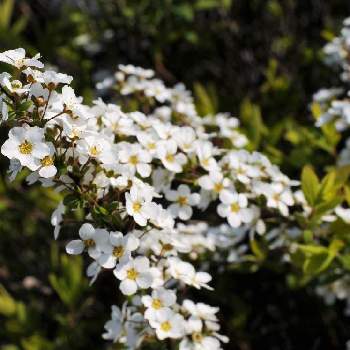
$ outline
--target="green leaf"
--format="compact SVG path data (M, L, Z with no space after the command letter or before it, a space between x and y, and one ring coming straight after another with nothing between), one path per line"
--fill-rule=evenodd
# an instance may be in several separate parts
M194 5L197 10L206 10L223 7L224 8L229 8L231 5L232 1L230 0L197 0Z
M314 216L316 217L320 217L336 207L337 206L342 202L343 198L342 196L337 196L330 199L331 200L320 202L322 203L316 206L315 207Z
M316 202L320 187L319 180L317 176L313 170L310 166L306 165L304 167L302 171L301 178L301 185L305 198L310 205L313 206L317 203Z
M249 99L244 99L240 107L240 115L242 123L245 128L247 132L247 136L251 143L251 148L254 150L258 148L264 135L267 135L268 131L262 120L261 111L260 107L257 105L252 103Z
M17 307L16 301L15 301L2 285L0 285L0 314L4 315L5 316L10 316L16 313Z
M268 247L266 243L266 242L259 240L261 241L259 241L255 239L251 239L250 242L250 244L252 251L258 260L262 261L265 260L268 254Z
M345 254L347 255L340 256L339 259L341 262L343 266L346 270L350 271L350 254Z
M335 194L336 187L335 189L336 172L334 171L333 171L329 173L322 179L321 185L319 190L318 199L316 200L320 201L332 199Z
M174 14L180 17L188 22L192 22L194 17L194 11L193 7L189 4L185 3L177 5L173 8Z
M303 270L306 275L315 275L319 273L329 266L331 260L329 257L328 253L320 253L322 254L317 254L313 255L307 259L306 260L303 267Z
M197 82L195 83L194 84L194 92L196 104L196 108L198 112L201 116L211 115L215 115L217 112L217 97L215 91L209 87L207 88L205 87L201 84Z
M4 30L9 29L11 19L13 12L14 4L14 0L3 0L0 4L0 28Z

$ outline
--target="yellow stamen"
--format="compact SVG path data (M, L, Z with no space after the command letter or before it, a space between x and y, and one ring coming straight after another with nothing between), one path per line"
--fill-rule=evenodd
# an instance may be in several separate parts
M90 154L95 157L96 156L100 153L100 150L96 147L98 146L93 146L91 147L90 148Z
M121 258L124 254L124 250L123 246L116 246L113 250L113 256L117 258Z
M95 241L92 239L88 239L84 241L84 244L86 248L94 247L95 245Z
M156 148L156 144L152 142L150 143L148 143L147 148L150 150L154 150Z
M223 190L224 186L223 187L222 183L215 183L214 186L214 191L217 193L221 192Z
M174 162L174 155L172 154L167 154L165 158L166 158L167 161L171 163Z
M202 334L200 333L196 332L192 334L192 340L195 342L201 342L203 338Z
M185 196L179 196L177 200L177 201L181 207L182 206L189 204L188 203L188 198Z
M128 162L133 165L135 166L136 165L139 163L139 159L138 159L137 155L132 155L131 157L130 155Z
M236 203L232 203L230 207L231 208L231 212L236 213L240 210L240 206Z
M160 324L162 325L160 326L161 330L165 332L169 332L170 331L172 327L170 323L171 322L166 321Z
M138 278L139 273L133 268L132 268L128 270L127 273L127 278L131 280L136 280L137 276Z
M47 167L45 166L50 166L54 164L53 159L53 158L49 156L45 156L41 161L42 166Z
M161 309L163 306L163 305L160 299L153 299L152 303L152 307L157 310Z
M15 80L11 82L11 85L13 89L18 89L22 88L22 84L19 80Z
M209 166L209 158L206 158L202 160L202 165L206 167Z
M169 251L173 249L173 245L172 245L168 243L167 243L163 245L162 248L164 251Z
M140 202L134 202L133 205L133 211L137 213L140 212L142 206Z
M33 149L33 145L26 140L21 144L19 145L19 149L20 153L25 154L31 154Z

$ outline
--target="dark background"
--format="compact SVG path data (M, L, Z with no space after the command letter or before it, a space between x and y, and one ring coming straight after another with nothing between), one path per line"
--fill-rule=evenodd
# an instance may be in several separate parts
M93 101L95 81L113 73L119 63L129 63L155 69L158 75L169 85L181 81L193 90L198 106L205 112L227 111L241 118L242 128L251 140L250 148L263 151L292 177L298 178L303 165L311 161L318 172L322 172L327 164L333 164L336 150L315 127L309 108L313 93L320 88L339 85L339 73L323 65L322 46L338 33L343 19L350 15L350 2L342 0L231 0L171 0L17 1L1 0L0 5L0 50L23 47L33 54L40 52L47 62L74 76L73 86L89 101ZM103 324L109 317L109 304L118 303L115 282L104 274L92 288L88 288L84 273L85 266L81 258L65 257L63 242L52 242L53 230L48 221L49 216L59 199L57 195L37 187L27 188L23 176L10 185L6 180L7 162L1 158L0 169L0 331L0 350L83 349L112 349L101 338ZM343 315L344 303L338 302L334 307L327 307L312 291L312 286L302 289L290 289L286 281L288 266L281 266L277 269L272 264L249 270L235 266L219 274L220 266L213 266L215 293L200 292L198 297L221 308L220 316L224 331L231 339L228 350L343 350L350 335L350 321ZM168 345L151 345L146 349L167 349ZM1 141L6 137L6 130L1 130ZM63 239L69 237L69 229L62 234Z

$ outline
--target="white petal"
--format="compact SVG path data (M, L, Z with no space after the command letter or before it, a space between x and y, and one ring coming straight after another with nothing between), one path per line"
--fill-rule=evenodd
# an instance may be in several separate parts
M132 295L136 293L137 289L137 285L135 281L128 279L126 279L121 282L119 287L121 291L124 295Z
M84 223L81 227L79 231L79 233L80 237L84 240L89 239L93 237L95 231L94 227L90 224L88 223Z
M153 280L152 275L149 273L141 273L136 280L137 284L141 287L140 288L146 289L144 288L149 288L152 284Z
M68 254L77 255L82 253L84 249L84 244L82 240L74 240L70 242L66 245L66 251Z
M112 268L114 268L116 264L116 259L113 255L107 254L101 254L101 255L98 259L98 261L100 264L102 266L109 269Z

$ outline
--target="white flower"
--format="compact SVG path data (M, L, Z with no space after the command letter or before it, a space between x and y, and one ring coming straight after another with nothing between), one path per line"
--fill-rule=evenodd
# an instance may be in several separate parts
M38 171L39 175L42 177L46 178L50 178L55 176L57 172L57 169L54 164L54 158L55 148L52 143L46 143L49 147L50 152L46 156L41 159L40 160L41 165Z
M170 307L175 304L176 300L176 295L174 291L161 288L152 291L152 296L147 295L142 297L142 301L143 305L147 308L144 315L145 319L155 319L160 311Z
M243 223L249 223L253 220L254 216L254 212L251 208L247 208L248 204L247 197L243 194L233 193L226 190L220 194L220 199L222 203L218 205L217 210L218 214L222 217L226 217L229 223L233 227L239 227Z
M23 95L29 91L29 85L23 85L21 81L19 80L14 80L10 77L12 76L6 72L0 74L0 85L8 90L11 94L15 94L19 96Z
M8 168L9 180L10 182L14 181L18 173L22 170L22 166L19 160L14 158L12 159L10 159L9 170Z
M54 71L49 70L44 72L43 72L41 76L39 81L44 83L48 88L52 89L56 87L60 84L69 84L73 81L73 77L62 73L58 73Z
M54 211L51 216L51 223L54 227L54 238L57 239L61 228L61 224L63 220L63 215L65 212L65 207L63 203L64 202L60 202L56 209Z
M191 340L187 338L182 339L179 345L179 350L222 350L222 348L218 339L212 336L209 336L201 333L201 329L198 327L198 331L193 332L191 336Z
M123 325L126 313L126 303L123 304L123 309L121 310L118 306L114 305L112 305L112 307L111 320L107 321L104 327L106 331L104 334L102 334L103 339L107 340L111 340L115 342L119 339L122 334L123 329Z
M196 272L192 264L185 262L180 259L175 257L168 258L169 267L168 271L170 275L174 278L182 281L186 284L191 285L198 289L203 288L209 289L213 289L208 285L212 278L208 273L204 272Z
M170 212L162 207L161 204L156 204L155 202L151 202L147 207L148 216L151 223L156 226L160 228L173 228L174 224L174 220Z
M231 182L228 178L224 177L222 173L218 171L213 171L206 175L203 176L198 179L198 184L204 189L208 191L211 191L217 196L226 189L231 186Z
M153 329L154 327L156 331L157 338L161 340L168 338L173 338L177 339L182 337L184 333L184 318L179 314L174 312L167 308L159 311L155 320L150 320L150 323Z
M173 133L173 138L176 142L179 147L183 152L188 153L193 152L195 148L195 144L196 136L194 129L190 127L178 127Z
M19 48L14 50L10 50L0 53L0 61L14 66L19 69L23 67L33 67L42 68L44 67L43 63L38 60L39 57L40 59L40 54L38 54L32 58L25 58L26 54L24 49L23 48Z
M339 216L345 223L349 224L350 222L350 210L348 207L347 209L342 207L343 206L337 206L335 209L335 214Z
M139 145L126 143L122 148L119 153L119 159L120 163L124 164L124 167L126 167L128 173L132 176L137 172L143 177L148 177L150 174L152 169L149 163L152 161L152 157L149 152L141 148Z
M4 97L0 95L0 124L8 119L8 106Z
M97 116L102 115L102 120L105 126L110 130L117 134L128 135L133 134L134 130L133 124L133 120L126 115L122 112L120 107L115 105L110 104L106 105L100 100L94 101L95 105L96 114Z
M289 209L288 207L293 205L294 201L292 193L289 188L287 188L280 183L273 183L271 184L262 184L256 187L257 192L263 194L267 199L267 206L271 208L275 208L279 210L283 216L287 216L289 213Z
M155 155L157 150L157 143L159 139L159 138L155 133L137 132L136 136L138 141L142 144L142 145L151 155Z
M84 164L90 159L95 159L99 160L102 164L112 164L116 162L116 156L113 150L112 145L110 140L105 137L101 135L90 135L85 137L77 142L77 147L76 149L79 156L79 160L80 164Z
M30 127L26 125L22 127L15 127L10 130L9 135L9 139L1 146L1 153L11 159L18 159L22 166L27 166L30 170L35 171L41 166L41 159L50 154L50 148L44 141L44 130L38 127Z
M201 166L208 171L213 171L217 169L217 163L214 157L215 154L215 150L213 145L209 142L203 141L198 141L196 144L196 153Z
M131 256L131 252L136 250L139 245L139 239L135 237L132 233L130 233L124 236L121 232L110 232L109 242L110 244L105 247L101 255L98 260L101 265L106 268L114 268L116 264L117 260L121 261L124 259L129 259Z
M198 204L200 200L200 195L197 193L191 193L190 188L186 185L181 185L175 190L169 190L165 192L166 199L175 203L172 204L167 208L174 217L178 217L182 220L187 220L191 217L193 212L192 207Z
M183 165L187 162L187 158L186 157L183 153L177 153L177 145L175 141L173 140L168 140L170 141L165 141L159 142L157 149L157 154L158 158L160 158L164 166L169 170L173 172L178 173L182 171L182 169Z
M80 254L86 249L90 257L97 259L101 254L101 253L105 248L108 243L109 237L108 231L101 229L95 229L90 223L86 223L81 226L79 232L80 240L74 240L68 243L66 247L67 254L78 255Z
M96 261L93 261L88 267L86 271L86 276L90 278L90 280L89 284L92 285L96 280L102 268L100 264Z
M121 282L119 287L122 293L126 295L134 295L139 288L143 289L151 287L152 281L152 276L149 270L149 260L145 257L138 256L140 257L123 262L119 263L114 270L114 274Z
M146 226L149 215L149 211L148 207L151 202L151 198L150 198L149 194L134 186L130 190L130 192L125 194L126 202L126 208L128 215L132 216L137 224L141 226Z
M182 306L191 316L201 320L206 321L217 322L218 320L216 314L219 310L219 308L217 307L213 307L209 305L202 303L194 303L192 300L186 299L183 302Z

